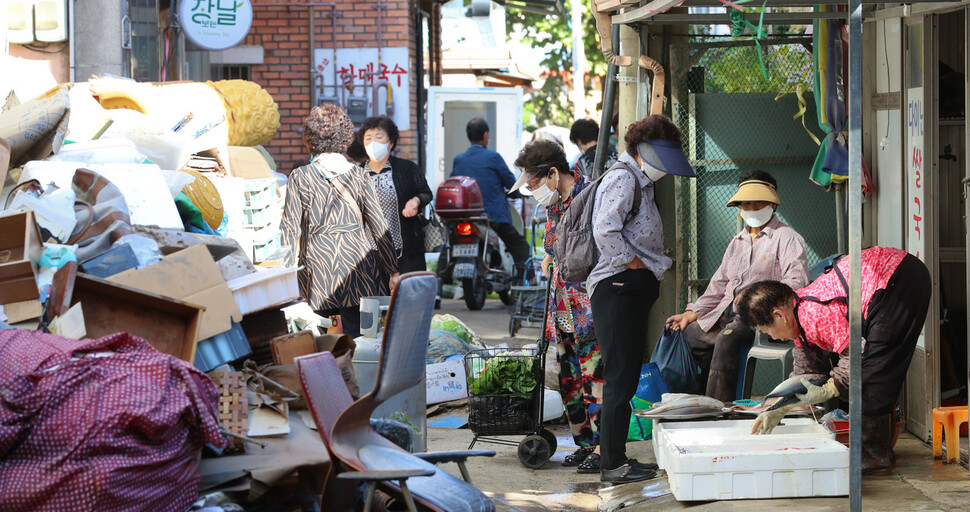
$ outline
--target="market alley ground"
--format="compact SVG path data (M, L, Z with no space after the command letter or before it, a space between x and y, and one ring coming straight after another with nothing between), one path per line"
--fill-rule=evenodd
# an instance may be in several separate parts
M476 448L495 449L496 457L469 461L469 468L474 484L493 499L499 511L605 511L623 508L632 512L679 510L752 512L761 510L836 511L849 510L848 498L813 498L708 502L677 502L670 492L665 474L661 471L656 479L645 482L612 487L601 485L597 475L579 475L574 469L561 466L563 458L575 448L564 424L546 424L558 437L559 449L550 462L538 470L527 469L519 463L514 446L494 445L479 443ZM891 476L863 478L863 509L885 511L970 511L970 473L959 465L945 465L933 460L931 448L908 434L902 434L896 448L899 465ZM508 314L499 301L490 298L482 311L469 312L462 301L444 300L440 312L453 314L461 319L491 346L505 342L514 347L534 342L538 334L538 329L522 329L514 340L508 333ZM473 438L469 429L428 428L428 451L466 449ZM629 456L648 461L655 460L650 441L628 443ZM458 476L457 468L446 465L446 469ZM519 437L507 437L512 441L519 442Z

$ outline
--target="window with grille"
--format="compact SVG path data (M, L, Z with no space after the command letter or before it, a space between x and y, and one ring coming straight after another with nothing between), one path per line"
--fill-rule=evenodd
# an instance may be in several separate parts
M233 79L250 80L250 65L245 65L233 64L231 65L213 65L211 68L211 72L212 80L226 80Z

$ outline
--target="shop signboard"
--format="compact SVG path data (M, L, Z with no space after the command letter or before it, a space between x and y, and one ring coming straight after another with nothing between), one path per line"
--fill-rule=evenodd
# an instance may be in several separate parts
M906 163L907 173L907 202L908 206L907 219L907 251L921 259L925 259L926 218L928 213L924 200L924 188L925 182L923 145L924 135L924 112L923 91L922 87L908 89L907 95L906 127L907 141Z
M334 52L333 48L317 49L314 54L316 73L314 77L314 86L318 104L325 102L334 103L346 109L356 125L366 116L389 115L401 131L410 130L410 85L412 77L407 47L393 47L381 48L368 47L364 48L342 48Z
M250 0L181 0L178 7L179 21L187 38L198 47L208 50L224 50L235 46L241 42L249 32L253 18L253 11Z

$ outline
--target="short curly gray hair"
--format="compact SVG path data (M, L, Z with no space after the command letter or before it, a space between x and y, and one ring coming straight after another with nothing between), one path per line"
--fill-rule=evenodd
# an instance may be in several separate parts
M303 121L303 139L313 156L325 153L344 153L353 141L354 128L353 124L345 112L336 105L326 103L320 106L313 107L308 116Z

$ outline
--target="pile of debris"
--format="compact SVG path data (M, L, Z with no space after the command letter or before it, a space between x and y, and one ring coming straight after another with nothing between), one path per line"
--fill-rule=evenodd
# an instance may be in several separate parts
M0 479L14 485L0 495L0 508L41 510L146 508L184 511L203 494L230 487L241 502L256 499L297 469L325 475L330 459L309 418L301 418L302 390L292 362L295 354L330 350L350 369L355 344L345 336L325 334L331 322L314 314L300 298L295 268L286 268L293 251L280 245L279 225L286 180L263 147L280 126L276 103L255 83L237 80L209 83L144 84L122 79L93 79L89 82L59 86L22 104L11 94L0 115L0 354L7 362L0 371L2 424L18 426L0 464Z

